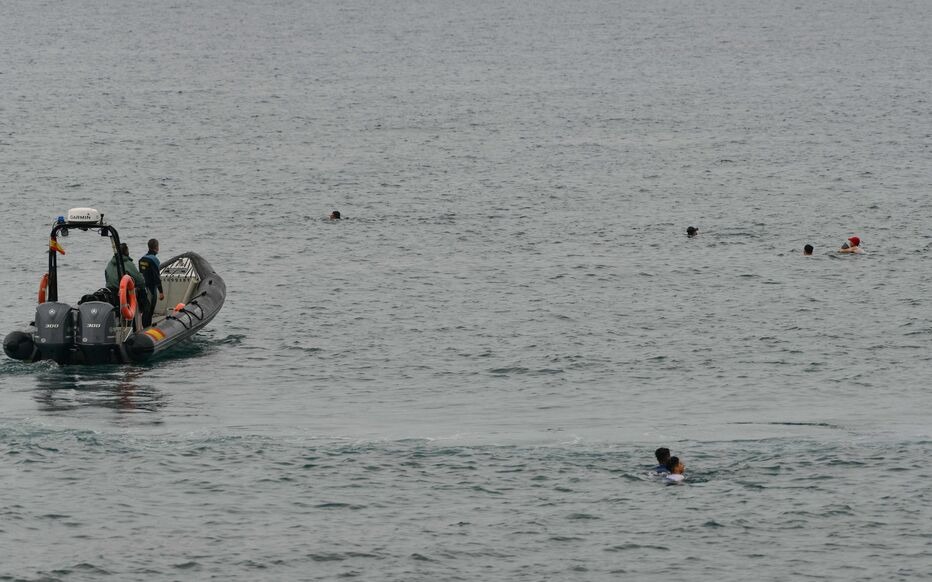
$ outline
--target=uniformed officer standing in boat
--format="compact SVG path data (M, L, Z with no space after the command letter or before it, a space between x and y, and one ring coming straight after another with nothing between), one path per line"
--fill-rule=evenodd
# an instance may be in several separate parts
M145 280L145 289L148 296L148 307L143 311L142 320L143 327L148 327L152 324L152 319L156 304L156 292L159 300L164 300L164 295L160 273L160 262L157 256L159 249L159 241L153 238L148 241L148 253L139 259L139 270L142 274Z

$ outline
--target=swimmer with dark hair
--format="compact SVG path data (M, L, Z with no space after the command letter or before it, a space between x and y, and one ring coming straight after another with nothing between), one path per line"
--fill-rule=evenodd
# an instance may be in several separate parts
M681 462L679 458L674 456L668 460L665 466L669 474L664 477L665 481L671 484L680 483L685 479L684 473L685 471L685 465Z
M341 219L341 214L338 210L333 210L328 218L332 220L337 220Z
M693 237L699 234L699 230L698 228L693 226L688 226L686 232L688 237Z
M803 254L807 256L811 256L813 254L814 248L811 244L806 244L803 250Z
M655 454L658 464L653 470L654 473L659 474L665 474L669 472L666 466L667 463L670 459L671 455L669 449L665 447L656 448Z

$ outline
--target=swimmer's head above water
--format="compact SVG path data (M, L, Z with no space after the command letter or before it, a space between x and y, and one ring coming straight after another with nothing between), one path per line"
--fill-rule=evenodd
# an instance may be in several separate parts
M674 456L669 458L665 465L668 471L672 474L683 474L685 470L685 466L678 457Z
M860 246L860 238L856 236L853 236L848 238L846 242L842 245L838 252L843 253L852 253L861 254L865 252Z

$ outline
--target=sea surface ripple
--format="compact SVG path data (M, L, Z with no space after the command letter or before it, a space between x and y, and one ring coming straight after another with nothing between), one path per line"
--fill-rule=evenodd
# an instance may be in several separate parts
M0 210L7 240L0 248L0 334L19 329L32 318L51 222L72 206L103 210L137 258L155 236L166 258L191 249L206 257L227 282L227 304L206 330L172 355L143 365L83 368L0 360L0 581L197 580L670 580L913 580L930 576L932 348L932 206L930 72L932 4L915 0L579 2L456 2L134 0L118 3L6 3L0 40ZM71 302L101 286L110 247L91 233L71 232L60 260L63 299ZM686 463L686 485L668 486L648 474L657 446L668 446ZM866 255L839 255L834 251L853 234L861 237Z

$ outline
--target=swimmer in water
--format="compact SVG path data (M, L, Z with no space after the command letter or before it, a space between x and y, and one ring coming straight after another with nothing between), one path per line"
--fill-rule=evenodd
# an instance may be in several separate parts
M330 215L329 218L331 220L337 220L341 219L341 214L338 210L333 210Z
M669 472L666 465L670 458L670 453L669 449L665 447L656 449L655 454L658 464L653 470L654 473L659 475L668 473Z
M664 477L665 481L672 484L682 482L685 478L684 474L685 470L685 465L681 462L679 458L674 456L668 460L665 466L669 474Z
M698 235L699 234L699 230L698 228L693 226L689 226L686 231L688 237L694 237Z
M811 244L806 244L803 250L803 254L806 256L810 256L813 254L814 248Z
M847 242L842 245L838 252L848 254L861 254L865 252L860 246L860 239L856 236L848 238Z

